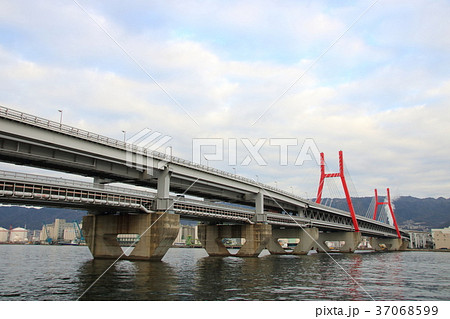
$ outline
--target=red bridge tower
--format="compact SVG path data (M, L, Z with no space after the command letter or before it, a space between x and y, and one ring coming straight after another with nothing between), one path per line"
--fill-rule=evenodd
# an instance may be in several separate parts
M388 205L393 221L394 225L395 226L398 238L401 238L400 232L397 224L394 212L392 206L391 202L390 191L388 187L387 189L387 202L379 202L378 199L378 193L376 188L375 191L375 206L373 219L376 220L377 214L378 206L384 205Z
M325 166L324 153L320 153L321 159L321 174L319 186L317 196L316 203L320 204L321 200L324 182L326 177L327 178L340 177L345 194L347 202L351 216L355 231L357 232L361 231L359 229L358 223L355 212L349 192L345 178L344 171L343 152L339 150L339 173L325 173Z

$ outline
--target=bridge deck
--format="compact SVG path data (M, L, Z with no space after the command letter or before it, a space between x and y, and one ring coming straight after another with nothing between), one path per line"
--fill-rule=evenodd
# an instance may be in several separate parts
M33 205L51 206L89 210L112 213L119 212L152 213L152 205L156 197L155 193L142 191L137 189L100 185L73 180L30 174L4 171L0 171L0 202ZM178 196L170 196L173 200L173 205L170 210L187 218L228 222L250 223L255 214L254 209L205 201L190 199ZM328 213L311 209L303 217L284 214L267 212L267 220L269 224L287 227L317 227L323 230L334 231L341 230L352 231L352 225L349 216L332 215ZM395 237L395 231L391 226L378 222L365 225L363 220L362 233L368 235Z
M193 218L249 222L255 214L255 209L245 209L241 207L255 206L255 196L263 193L263 204L268 222L275 225L296 227L300 224L318 227L324 230L338 230L353 231L353 226L350 213L310 201L283 190L266 185L245 177L202 165L80 129L0 106L0 152L3 161L12 163L68 172L107 180L154 188L165 167L170 169L170 191L205 198L204 202L178 198L174 198L173 210L181 215ZM149 211L154 197L153 193L127 189L115 189L108 186L89 185L74 181L52 179L48 177L24 176L16 175L12 177L4 173L2 201L40 203L44 205L79 207L95 207L99 209L101 205L110 209ZM361 216L357 216L358 224L363 234L380 236L395 237L396 232L393 226ZM143 167L129 162L130 154L145 160L149 166ZM228 204L219 207L218 200Z

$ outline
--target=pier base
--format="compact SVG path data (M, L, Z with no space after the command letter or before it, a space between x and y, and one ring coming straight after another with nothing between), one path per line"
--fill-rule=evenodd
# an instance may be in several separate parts
M268 244L267 248L271 254L288 254L303 255L308 253L312 249L317 248L317 241L319 237L319 232L317 228L290 228L286 229L274 228L272 230L272 237ZM279 238L295 238L299 239L299 243L294 247L292 252L288 253L282 248L278 242Z
M302 255L306 254L312 249L316 249L317 247L317 243L319 239L319 232L318 228L303 228L299 238L301 240L300 241L294 249L292 253L293 254L298 255Z
M370 240L370 244L375 251L393 251L406 250L408 243L409 242L399 238L381 238L371 237Z
M244 257L257 257L266 246L271 238L271 226L266 224L256 224L252 225L199 225L198 227L199 239L209 256L227 256L231 255L221 240L227 238L244 238L245 242L238 252L235 256Z
M354 252L362 240L361 232L331 232L329 233L319 233L319 241L320 245L319 250L322 251L332 252L333 251L346 252L350 253ZM334 249L329 248L326 243L327 242L339 242L339 246Z
M122 259L141 260L153 260L158 261L162 259L178 235L180 215L157 213L150 214L128 215L88 215L83 217L83 233L89 248L94 258L118 258L123 252L117 239L117 234L134 234L138 236L139 240L134 246L134 248L129 256L122 255Z

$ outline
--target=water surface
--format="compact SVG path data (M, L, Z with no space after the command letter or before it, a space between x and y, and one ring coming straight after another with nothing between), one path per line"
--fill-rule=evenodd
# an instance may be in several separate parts
M182 249L172 248L161 262L149 262L120 260L88 291L84 294L81 300L305 300L411 300L450 300L450 253L430 252L393 252L389 253L328 255L320 254L309 256L271 256L265 250L259 258L209 257L203 249ZM87 247L63 246L0 245L0 300L77 300L111 264L113 260L93 260Z

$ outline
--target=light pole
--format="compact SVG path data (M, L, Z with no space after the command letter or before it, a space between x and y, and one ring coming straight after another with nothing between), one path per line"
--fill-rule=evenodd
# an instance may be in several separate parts
M291 187L291 193L294 194L293 187L291 185L290 189Z
M231 168L234 170L234 174L236 177L236 168L235 167Z
M60 114L60 127L62 125L63 111L64 110L59 109L58 111Z
M124 143L126 143L126 131L124 130L122 130Z

